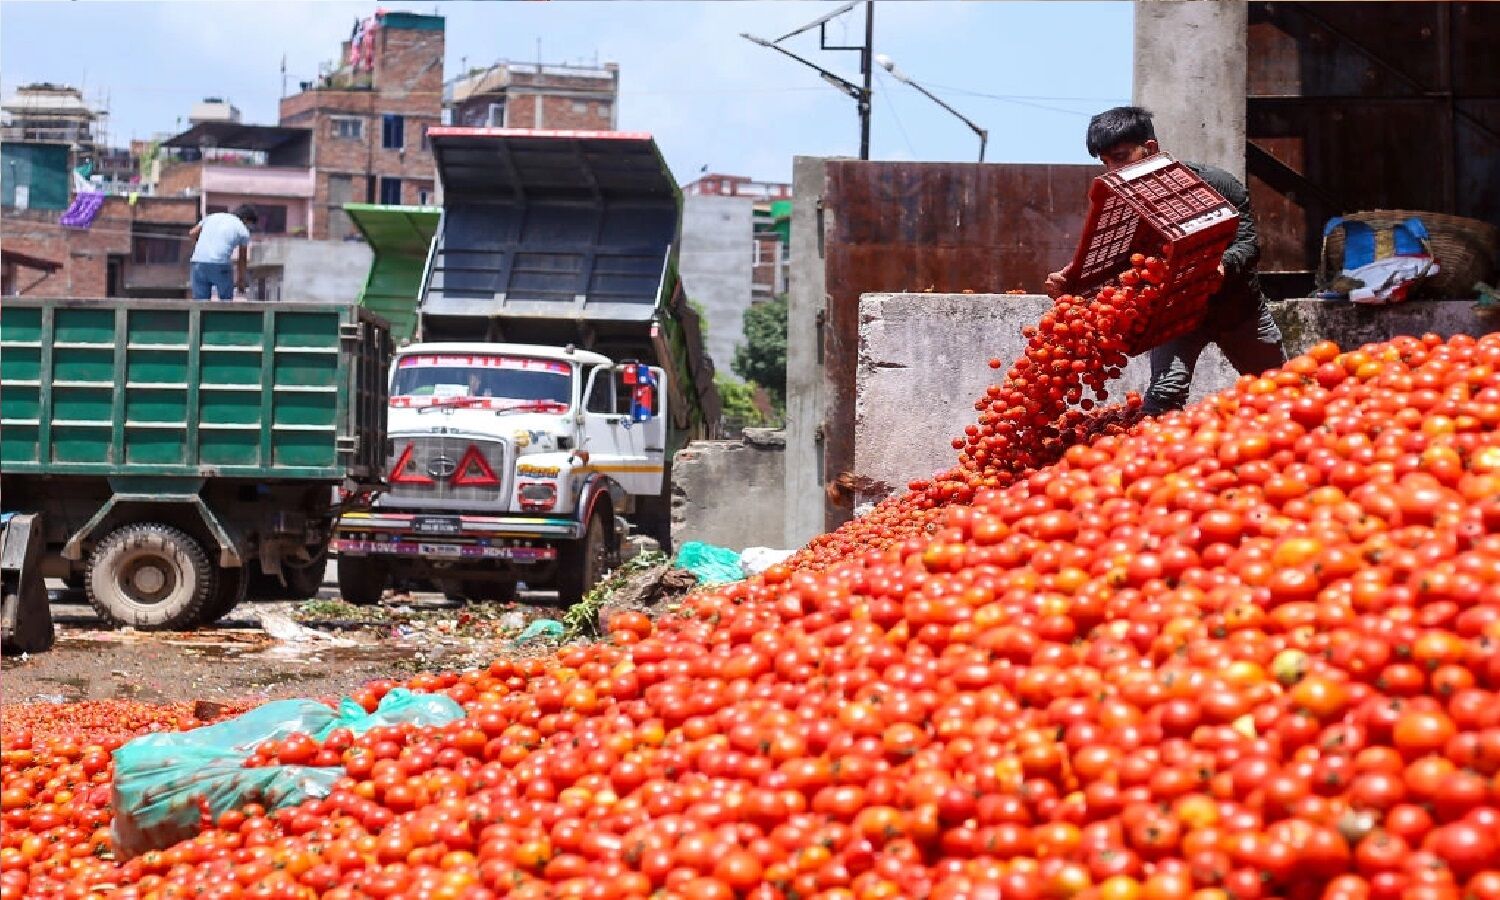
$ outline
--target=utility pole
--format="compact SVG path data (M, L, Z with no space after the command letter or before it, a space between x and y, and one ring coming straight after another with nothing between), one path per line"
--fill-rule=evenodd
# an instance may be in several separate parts
M861 53L861 70L863 77L863 95L859 101L861 120L861 142L860 159L869 160L869 153L871 122L873 58L873 14L874 0L866 0L865 33L864 46Z
M742 32L741 37L787 56L817 71L821 78L856 101L860 123L860 160L869 160L873 64L873 12L874 0L863 0L866 12L864 42L855 46L831 45L827 43L826 26L829 21L852 10L861 0L852 0L842 7L774 40L768 40ZM858 51L861 55L860 69L862 77L862 85L854 83L780 46L781 42L816 27L820 30L820 49Z

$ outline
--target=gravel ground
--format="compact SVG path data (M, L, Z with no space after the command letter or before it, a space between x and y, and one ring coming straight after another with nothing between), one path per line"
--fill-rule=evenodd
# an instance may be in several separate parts
M339 696L372 679L478 665L509 652L515 621L560 617L553 594L523 593L518 604L503 607L456 607L437 594L417 594L390 601L383 607L355 610L339 602L332 569L318 601L308 604L256 602L243 604L215 628L183 633L106 630L90 606L80 598L54 590L52 610L59 636L53 651L29 657L5 658L0 665L0 703L66 703L92 699L132 699L144 702ZM301 640L279 640L266 632L263 620L292 621L306 622L314 633L300 632Z

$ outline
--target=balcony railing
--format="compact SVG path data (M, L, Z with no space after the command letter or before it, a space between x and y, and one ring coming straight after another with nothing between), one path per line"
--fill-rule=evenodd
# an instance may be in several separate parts
M87 146L93 145L95 140L90 128L86 126L32 126L6 125L0 127L0 138L10 141L63 143L76 143Z

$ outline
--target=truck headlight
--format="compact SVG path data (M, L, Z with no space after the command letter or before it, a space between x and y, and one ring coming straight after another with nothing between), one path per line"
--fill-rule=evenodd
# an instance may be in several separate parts
M519 484L517 493L522 509L530 511L544 511L553 509L557 501L557 489L555 484L546 482L523 482Z

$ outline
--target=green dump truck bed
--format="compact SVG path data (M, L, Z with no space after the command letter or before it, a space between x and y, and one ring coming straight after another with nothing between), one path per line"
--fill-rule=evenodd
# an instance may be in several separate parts
M392 347L387 322L351 303L42 299L6 298L0 306L0 472L7 474L202 477L378 481L383 471L386 373Z
M431 254L433 239L440 225L442 210L434 207L345 204L344 209L363 234L373 253L372 265L359 297L359 304L389 321L393 339L399 342L412 339L416 326L417 310Z

